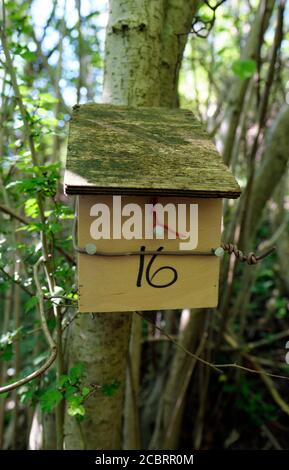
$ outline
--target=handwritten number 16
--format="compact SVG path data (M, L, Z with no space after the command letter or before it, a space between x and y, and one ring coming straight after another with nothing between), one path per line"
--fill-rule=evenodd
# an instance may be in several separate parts
M151 275L151 269L153 264L155 260L158 255L154 254L149 261L145 270L145 274L147 283L152 287L157 288L163 288L168 287L175 283L178 278L178 274L175 268L168 266L164 266L159 268ZM171 281L165 284L156 284L152 282L155 276L163 270L168 270L173 273L173 277ZM143 245L140 250L140 258L138 275L137 280L136 284L138 288L142 286L142 281L144 269L145 259L145 248ZM160 252L164 249L161 247L156 250Z

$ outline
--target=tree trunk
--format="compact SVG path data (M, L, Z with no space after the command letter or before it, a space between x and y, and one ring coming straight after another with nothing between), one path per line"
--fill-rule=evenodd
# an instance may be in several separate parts
M225 115L224 123L224 127L227 128L224 141L224 147L222 152L225 163L228 165L230 164L237 130L245 101L245 97L247 92L250 79L241 80L237 77L234 81L231 87L228 101L229 105ZM241 59L244 60L253 60L258 61L260 53L260 46L262 43L264 35L268 27L269 23L275 4L275 0L265 0L260 2L249 33L246 44L242 52Z
M191 0L111 0L107 30L106 44L103 101L117 105L140 106L174 106L177 102L176 96L177 76L187 36L182 36L180 41L178 33L188 32L198 2ZM83 314L74 322L69 348L69 366L81 361L86 367L86 384L100 384L117 382L119 386L115 395L111 397L106 397L100 393L86 402L86 419L79 425L74 419L66 415L65 430L65 449L85 448L90 449L121 449L121 428L127 358L132 314L120 313L96 313L93 318L89 315Z

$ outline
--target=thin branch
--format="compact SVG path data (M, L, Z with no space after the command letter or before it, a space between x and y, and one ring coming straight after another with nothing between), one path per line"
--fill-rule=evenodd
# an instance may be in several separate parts
M10 53L9 47L8 46L4 29L5 27L5 11L4 0L2 3L3 27L0 26L0 34L3 50L5 56L7 69L10 76L16 100L18 104L21 116L23 123L26 136L28 141L32 159L34 165L37 166L38 165L38 161L35 148L33 135L30 128L28 118L28 114L25 108L20 91L18 84L15 70Z
M28 219L27 219L10 208L2 204L0 204L0 211L4 213L17 220L23 224L27 225L30 223Z
M43 262L43 258L41 256L34 266L34 278L37 290L38 295L39 307L39 311L42 331L43 331L51 352L49 357L41 367L32 373L25 377L15 382L2 387L0 387L0 393L6 393L19 387L42 375L53 363L57 356L57 347L50 333L46 320L45 316L44 303L44 295L39 281L38 274L38 268L39 264Z
M219 367L214 365L214 364L208 362L203 359L185 348L177 341L164 330L158 326L152 321L145 317L144 317L142 313L137 311L136 313L140 316L146 321L154 325L154 327L158 330L180 349L187 354L202 363L212 368L217 372L219 373L223 373L223 372Z
M180 349L190 356L202 363L212 368L219 373L224 373L223 368L235 368L239 369L256 374L260 375L264 375L264 374L268 377L278 378L280 379L289 380L289 377L283 376L284 375L272 374L267 372L249 368L235 363L229 363L219 364L211 363L203 359L185 348L177 341L171 336L163 329L158 326L151 320L145 317L142 313L137 311L136 313L140 316L146 321L154 325L154 327L158 330ZM228 343L236 347L238 346L237 342L233 338L226 334L224 336ZM248 354L247 356L249 359L250 357Z
M1 204L0 205L0 212L6 213L6 214L22 223L22 224L27 225L31 223L28 219L23 216L5 205ZM68 261L75 265L76 264L75 260L72 255L71 255L64 250L61 246L55 246L55 247L57 251L64 256L67 260Z
M16 279L7 272L6 272L4 268L0 265L0 270L7 279L9 280L13 283L20 286L29 296L33 296L34 295L25 285L21 283L21 281Z

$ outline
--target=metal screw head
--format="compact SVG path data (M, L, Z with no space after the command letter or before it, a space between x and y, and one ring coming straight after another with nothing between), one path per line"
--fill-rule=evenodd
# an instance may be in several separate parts
M214 252L215 256L220 257L222 257L224 254L224 249L221 247L219 247L215 249Z
M85 249L86 253L90 255L92 255L96 253L97 249L96 245L93 243L88 243L87 245L86 243Z

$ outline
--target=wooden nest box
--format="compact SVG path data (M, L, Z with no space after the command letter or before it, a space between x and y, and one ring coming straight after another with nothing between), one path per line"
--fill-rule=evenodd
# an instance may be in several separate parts
M65 193L78 196L78 228L79 310L83 312L147 310L216 306L218 297L219 258L207 255L220 244L222 204L222 198L237 198L240 194L240 188L234 177L225 165L204 128L189 110L158 108L131 108L100 104L88 104L75 107L70 124L66 169L64 179ZM187 208L185 214L194 216L194 227L187 219L182 232L190 233L191 239L187 249L181 248L180 242L185 240L185 234L178 231L180 218L178 210L184 203ZM161 206L165 208L159 220L157 211L153 208ZM134 214L132 204L138 205L143 211ZM144 207L152 207L152 219L148 222L150 211ZM109 211L101 214L101 208L108 206ZM125 236L128 228L132 236ZM155 253L166 252L162 257ZM171 210L173 203L177 210ZM85 252L87 245L91 248Z

